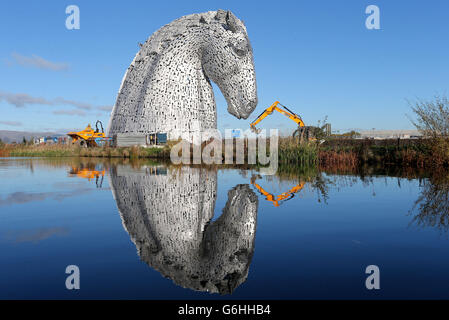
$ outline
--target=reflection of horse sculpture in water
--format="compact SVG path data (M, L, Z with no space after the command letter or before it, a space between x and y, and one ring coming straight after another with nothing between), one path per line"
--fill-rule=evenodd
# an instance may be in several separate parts
M246 279L253 254L257 215L258 198L248 185L239 185L228 192L228 200L220 217L211 223L214 212L217 183L217 172L199 168L183 167L179 169L163 168L139 173L123 170L127 167L117 167L111 171L111 185L124 226L136 246L140 258L162 274L181 286L201 291L217 292L223 294L230 293Z
M168 139L189 138L192 133L216 128L216 107L210 79L216 83L226 99L229 112L238 118L247 118L257 105L257 92L252 50L244 24L229 11L218 10L199 14L194 14L182 17L159 29L144 43L125 74L111 115L108 134L123 133L131 133L140 134L160 132L168 133Z

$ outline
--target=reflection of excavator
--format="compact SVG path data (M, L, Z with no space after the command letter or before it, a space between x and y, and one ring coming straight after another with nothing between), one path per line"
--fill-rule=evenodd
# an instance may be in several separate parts
M82 147L90 147L100 145L104 143L107 139L105 135L103 126L101 121L97 120L96 124L96 128L94 131L90 124L83 130L78 132L70 132L66 134L72 138L72 143L78 145ZM98 125L100 124L101 128L101 133Z
M279 101L276 101L261 114L257 117L255 121L253 121L250 125L251 130L256 133L260 133L260 130L256 128L256 125L262 120L273 113L274 109L275 110L286 116L298 124L298 128L293 135L295 135L300 129L301 128L305 127L305 125L300 116L295 113L282 104L281 105ZM278 105L282 107L283 107L283 109L279 108Z
M271 201L275 207L279 207L282 203L293 198L296 192L297 193L298 192L304 187L305 183L301 182L297 185L289 190L289 191L282 193L276 197L272 194L271 194L266 191L259 185L255 182L256 179L261 177L259 176L253 176L251 179L251 184L255 186L258 191L263 195L265 196L267 201Z
M104 168L99 170L94 166L83 167L83 166L79 167L75 167L73 165L71 169L69 172L69 176L81 178L88 179L88 181L95 179L96 181L96 187L101 188L103 181L105 172Z

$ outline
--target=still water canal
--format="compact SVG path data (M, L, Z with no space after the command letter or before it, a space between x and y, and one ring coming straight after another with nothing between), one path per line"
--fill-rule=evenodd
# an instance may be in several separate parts
M449 236L449 180L444 173L436 177L420 172L392 172L344 173L295 169L272 176L259 176L256 170L177 167L149 162L134 162L68 159L1 158L0 163L0 299L29 298L72 299L87 298L154 299L215 299L219 298L272 299L330 299L449 298ZM367 290L365 268L374 264L380 269L380 290ZM68 265L76 265L80 271L80 290L67 290L65 283L68 276L65 272Z

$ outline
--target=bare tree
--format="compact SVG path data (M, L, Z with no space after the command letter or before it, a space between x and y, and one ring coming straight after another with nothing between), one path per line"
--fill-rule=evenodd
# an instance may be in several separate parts
M447 139L449 136L449 99L445 96L435 96L433 101L418 100L414 102L407 101L416 116L416 120L410 119L413 124L425 137L432 138L440 138Z

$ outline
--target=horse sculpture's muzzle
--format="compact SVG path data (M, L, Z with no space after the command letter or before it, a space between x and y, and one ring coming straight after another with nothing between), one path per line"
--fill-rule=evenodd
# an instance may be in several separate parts
M243 102L240 106L236 106L233 104L229 104L228 107L228 112L236 117L236 118L241 119L247 119L256 107L257 105L257 98L256 100L250 101L245 104Z
M245 107L243 109L242 115L241 115L243 119L247 119L249 116L253 111L256 108L257 104L257 100L255 100L247 103Z

